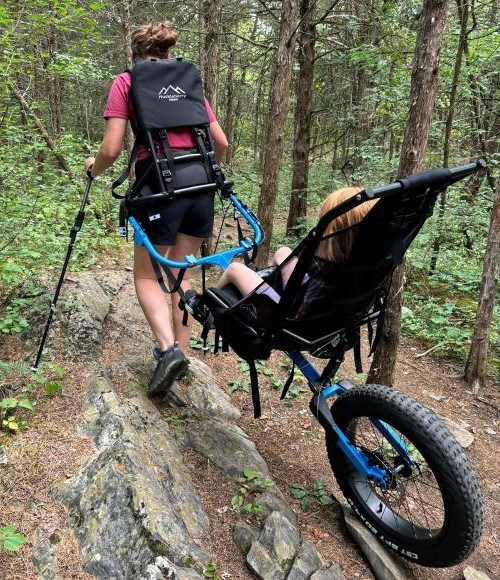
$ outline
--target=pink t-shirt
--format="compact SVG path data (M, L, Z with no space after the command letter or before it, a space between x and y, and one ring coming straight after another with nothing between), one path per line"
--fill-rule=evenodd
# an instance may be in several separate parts
M111 117L115 117L128 120L133 119L135 115L129 95L131 84L131 75L127 71L118 75L114 80L111 86L106 106L103 113L103 117L107 119ZM168 140L172 149L187 149L195 147L195 141L191 131L186 128L177 128L168 130ZM205 97L205 104L209 121L210 123L216 120L216 118L209 103ZM146 157L146 150L141 148L138 154L138 159Z

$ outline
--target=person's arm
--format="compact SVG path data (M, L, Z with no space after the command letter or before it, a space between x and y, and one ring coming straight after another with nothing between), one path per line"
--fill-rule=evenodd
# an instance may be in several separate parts
M215 152L220 162L228 146L228 141L224 132L221 127L217 120L210 122L210 130L214 143Z
M120 154L123 147L123 143L125 136L127 124L127 119L115 117L110 117L107 121L105 133L96 157L88 157L85 161L85 167L90 173L93 178L101 174L113 165Z

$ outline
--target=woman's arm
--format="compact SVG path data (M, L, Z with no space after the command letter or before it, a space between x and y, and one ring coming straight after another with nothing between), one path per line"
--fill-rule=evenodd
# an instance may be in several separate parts
M210 123L210 130L214 143L215 152L219 161L222 159L224 153L228 146L228 141L225 134L217 120Z
M127 119L112 117L108 119L104 136L96 157L88 157L85 161L85 167L87 171L90 169L92 178L98 176L112 166L120 154L123 147L123 143L126 131Z

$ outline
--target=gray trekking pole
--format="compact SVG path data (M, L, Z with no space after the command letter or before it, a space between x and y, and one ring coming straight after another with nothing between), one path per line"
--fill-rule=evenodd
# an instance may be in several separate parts
M80 208L76 217L72 228L69 235L70 241L63 266L55 292L54 296L50 304L50 308L47 320L34 365L32 367L32 371L38 371L38 367L42 354L56 307L57 302L71 254L75 244L76 237L82 226L85 215L85 208L88 203L90 189L93 179L88 171L88 177L86 187L81 202Z

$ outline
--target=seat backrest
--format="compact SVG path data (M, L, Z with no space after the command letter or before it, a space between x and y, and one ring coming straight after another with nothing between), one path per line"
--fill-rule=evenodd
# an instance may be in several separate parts
M244 313L252 312L255 326L268 329L273 335L273 347L285 350L313 350L330 339L339 329L345 329L352 334L370 317L371 311L379 309L383 303L388 281L396 267L402 262L405 252L432 212L438 195L452 183L484 167L484 163L478 162L460 168L433 170L414 175L383 187L364 190L326 213L299 246L294 250L290 259L298 259L284 291L280 285L281 271L287 262L264 279L281 297L270 318L268 309L260 315L255 296L263 294L260 287L230 308L236 319ZM339 216L365 202L374 199L379 200L358 224L326 236L328 225ZM353 238L348 260L340 264L328 259L325 247L336 235L341 242L341 236Z

